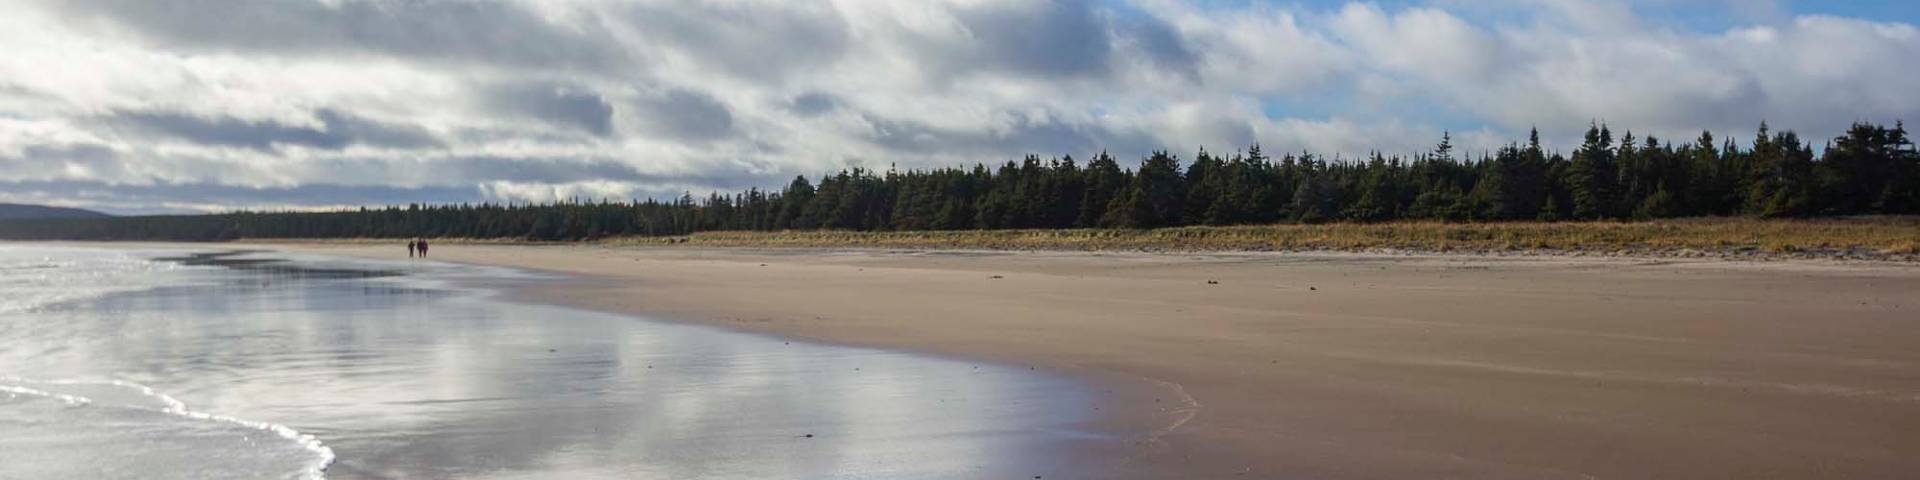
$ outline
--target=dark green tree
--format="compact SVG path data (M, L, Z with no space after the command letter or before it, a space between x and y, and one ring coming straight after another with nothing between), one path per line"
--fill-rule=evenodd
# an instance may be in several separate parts
M1572 198L1572 217L1580 219L1612 218L1616 216L1614 209L1619 202L1615 194L1618 170L1614 160L1611 134L1605 126L1596 125L1590 127L1579 150L1575 152L1567 174L1568 189Z

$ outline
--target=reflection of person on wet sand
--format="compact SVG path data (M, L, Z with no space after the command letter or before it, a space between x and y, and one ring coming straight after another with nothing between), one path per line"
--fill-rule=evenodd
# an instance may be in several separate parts
M415 257L418 242L414 240L410 240L407 244L407 248L408 252L410 258Z

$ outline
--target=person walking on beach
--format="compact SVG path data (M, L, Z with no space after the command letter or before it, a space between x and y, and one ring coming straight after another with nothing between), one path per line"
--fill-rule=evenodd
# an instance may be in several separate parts
M415 257L418 243L417 240L411 240L407 243L407 247L409 258Z
M422 257L426 257L428 252L428 242L422 238L418 243L417 247L419 256Z

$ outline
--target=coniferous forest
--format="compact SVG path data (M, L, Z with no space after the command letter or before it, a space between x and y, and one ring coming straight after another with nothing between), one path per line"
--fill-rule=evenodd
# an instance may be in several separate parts
M1479 154L1459 153L1444 136L1430 152L1407 157L1376 154L1356 159L1329 158L1309 153L1272 155L1255 145L1237 153L1197 152L1189 160L1161 150L1128 167L1103 152L1086 159L1029 157L995 166L878 172L854 167L814 180L800 176L779 191L758 190L661 201L578 201L549 204L416 205L328 212L237 212L224 214L0 221L0 239L223 240L241 238L376 238L443 237L580 241L611 236L659 236L723 230L840 230L873 231L1102 228L1140 229L1177 226L1425 219L1463 222L1621 220L1701 216L1799 217L1920 213L1920 156L1902 125L1856 124L1816 154L1813 146L1790 131L1773 132L1763 123L1745 149L1706 133L1687 141L1640 137L1595 125L1572 153L1545 151L1535 131L1526 141Z

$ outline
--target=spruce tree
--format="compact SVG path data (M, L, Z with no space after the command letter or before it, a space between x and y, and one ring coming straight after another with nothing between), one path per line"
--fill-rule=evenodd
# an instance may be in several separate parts
M1226 191L1225 162L1208 152L1202 147L1188 167L1184 176L1186 187L1183 193L1181 218L1190 219L1190 223L1206 223L1209 212Z
M1314 175L1309 175L1301 178L1299 186L1294 190L1294 196L1291 209L1295 214L1294 221L1302 223L1317 223L1333 220L1336 213L1329 187L1325 178Z
M1358 187L1359 197L1347 210L1346 217L1361 221L1384 221L1399 216L1398 205L1391 176L1393 172L1388 166L1388 162L1376 153L1368 164L1367 172Z
M1614 216L1613 208L1617 201L1615 194L1617 171L1613 156L1611 134L1603 125L1590 126L1581 148L1575 152L1568 174L1568 188L1573 201L1573 218L1592 219L1609 218Z
M1640 220L1646 220L1673 216L1675 207L1675 200L1663 184L1659 184L1653 192L1648 195L1635 210L1634 218Z
M1127 195L1125 205L1121 212L1124 217L1121 222L1121 226L1132 228L1152 228L1181 225L1183 212L1183 187L1177 159L1165 151L1157 151L1144 160L1135 174Z
M1106 217L1113 202L1128 186L1129 180L1113 158L1107 152L1103 151L1088 162L1084 175L1086 186L1078 205L1078 214L1073 224L1081 228L1108 225L1101 220Z
M1469 191L1463 201L1462 211L1467 219L1480 220L1492 220L1506 218L1508 207L1505 199L1508 189L1504 177L1502 162L1497 159L1490 162L1483 162L1481 174L1473 189Z
M818 225L808 224L805 214L816 192L805 176L797 176L783 192L781 209L776 224L779 229L816 229Z

